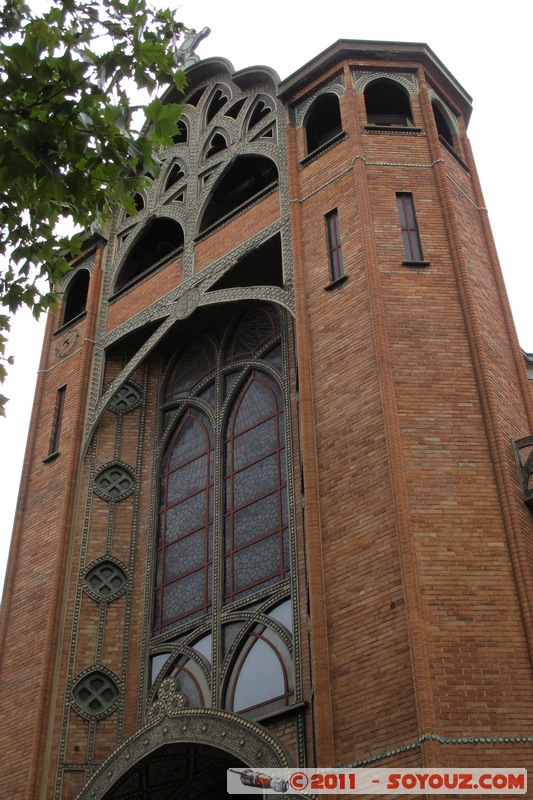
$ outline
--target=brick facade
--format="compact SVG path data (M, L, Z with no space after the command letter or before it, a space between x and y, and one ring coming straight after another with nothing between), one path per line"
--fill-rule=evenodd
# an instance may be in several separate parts
M189 782L167 784L193 798L217 796L201 776L218 763L254 766L325 765L532 767L533 523L522 494L512 443L533 433L532 393L514 330L467 135L471 99L425 45L340 41L281 83L268 69L232 74L228 62L211 59L191 67L184 108L190 139L170 149L138 218L114 218L107 241L99 240L73 267L91 271L86 308L65 326L61 310L48 321L0 622L0 712L3 723L0 795L20 800L113 799L129 774L133 799L158 758L188 765ZM278 491L288 501L283 556L291 563L287 576L259 580L229 605L222 600L228 566L224 488L225 426L237 392L230 389L236 363L245 375L261 374L280 386L286 435L287 472ZM152 630L161 469L187 406L212 417L215 432L209 560L214 592L207 613ZM233 711L239 674L256 639L276 652L287 682L283 701L265 696L252 711ZM114 286L141 233L154 214L180 223L185 244L115 294ZM279 320L279 357L263 345L232 362L230 342L249 312ZM181 356L194 341L211 342L215 361L187 400L170 392ZM397 208L398 192L412 196L424 261L407 262ZM324 142L310 154L306 129L323 98L337 97L341 132L325 127ZM409 108L409 120L373 124L364 91L377 80L391 104ZM248 191L241 173L234 179L245 200L215 210L216 187L236 164L247 164L260 191ZM344 275L332 284L325 216L337 209ZM195 684L204 703L171 713L165 681L180 672L183 694ZM178 202L171 197L164 177L177 156L187 165ZM49 452L59 388L66 387L58 453ZM217 130L227 145L206 159L204 154ZM449 142L437 126L435 105L449 122ZM102 564L113 582L98 594ZM205 209L217 220L202 232ZM83 689L92 676L96 700Z

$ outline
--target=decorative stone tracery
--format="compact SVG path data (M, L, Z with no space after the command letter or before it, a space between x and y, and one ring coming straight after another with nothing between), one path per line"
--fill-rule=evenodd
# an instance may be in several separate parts
M122 744L102 765L78 796L77 800L101 800L124 775L138 762L170 743L195 743L214 747L250 766L259 764L263 767L287 767L291 765L288 755L278 740L262 727L227 712L211 709L186 708L187 701L176 681L169 679L162 683L158 696L150 710L148 723Z

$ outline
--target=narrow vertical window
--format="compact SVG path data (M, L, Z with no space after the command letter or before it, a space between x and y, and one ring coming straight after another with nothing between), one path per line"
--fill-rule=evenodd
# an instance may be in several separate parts
M154 611L154 635L172 629L182 622L194 619L208 612L211 604L213 512L213 468L214 456L212 427L209 418L197 408L188 407L165 455L160 475L161 488L157 545L155 606Z
M66 385L59 388L57 392L56 402L51 440L50 441L49 455L53 455L59 451L59 444L62 421L66 391Z
M339 222L337 208L326 215L327 230L328 236L328 242L330 265L331 280L336 281L344 275L344 271L341 246Z
M397 193L396 195L405 254L405 260L411 262L422 262L423 259L412 194L410 193Z

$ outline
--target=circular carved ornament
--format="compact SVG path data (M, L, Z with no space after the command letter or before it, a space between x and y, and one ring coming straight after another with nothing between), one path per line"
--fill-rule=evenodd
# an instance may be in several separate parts
M198 288L194 287L186 291L176 302L174 308L174 316L178 319L184 319L191 315L197 307L200 300L201 294Z
M55 349L55 353L58 358L64 357L73 351L79 338L79 331L75 328L66 332L58 339Z

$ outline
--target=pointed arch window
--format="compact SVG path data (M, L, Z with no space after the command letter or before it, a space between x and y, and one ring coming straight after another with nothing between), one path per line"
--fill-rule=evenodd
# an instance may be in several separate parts
M286 489L285 441L280 389L269 376L254 369L234 403L227 428L226 443L226 506L224 530L224 561L225 565L224 602L230 603L266 586L276 583L289 576L289 565L287 510L284 501Z
M160 507L158 519L156 582L154 613L154 632L162 632L179 624L207 613L211 605L212 524L213 514L213 434L211 422L203 412L192 407L187 410L165 455L160 477Z
M239 324L227 326L215 345L212 336L199 335L183 350L167 379L164 395L166 415L172 407L178 408L179 422L163 457L160 475L160 503L157 539L157 567L154 634L170 630L186 621L209 612L212 596L218 596L227 605L288 579L290 570L285 428L283 391L276 376L280 358L273 356L280 348L281 327L278 314L266 305L255 305L239 314ZM219 559L218 587L211 587L213 557ZM213 556L213 538L216 526L218 552ZM215 469L214 452L220 453Z
M179 356L168 372L162 391L163 422L175 417L174 430L167 428L167 442L161 458L154 571L153 666L165 661L150 691L155 696L159 682L172 675L177 678L191 705L221 707L250 718L261 718L297 701L294 679L291 562L288 448L285 431L285 373L287 328L279 312L267 303L255 303L214 313L196 332L189 327L182 340L172 343ZM171 648L174 655L169 659L160 655Z

